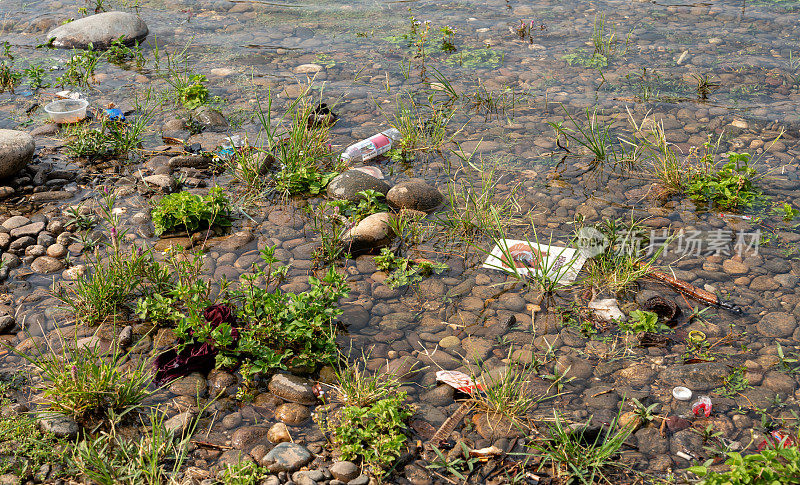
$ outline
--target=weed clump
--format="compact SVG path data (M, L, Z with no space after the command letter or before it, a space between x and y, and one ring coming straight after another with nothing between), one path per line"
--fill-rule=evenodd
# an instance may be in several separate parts
M221 226L230 226L230 219L231 207L221 187L215 187L210 190L208 195L202 196L185 191L167 195L160 200L152 213L152 218L157 235L178 230L184 230L188 233L192 233L202 229L210 227L215 224Z

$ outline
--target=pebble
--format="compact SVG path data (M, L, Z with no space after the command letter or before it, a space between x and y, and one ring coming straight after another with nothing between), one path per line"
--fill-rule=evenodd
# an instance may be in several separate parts
M267 434L267 438L270 442L274 443L278 443L287 442L291 441L291 436L288 430L288 427L283 422L279 422L274 424L269 430Z

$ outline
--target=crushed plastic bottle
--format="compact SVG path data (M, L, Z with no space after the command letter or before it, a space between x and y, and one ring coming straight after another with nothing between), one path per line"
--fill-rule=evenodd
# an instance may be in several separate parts
M347 162L363 162L371 159L383 154L391 149L394 142L402 136L396 128L391 128L369 138L349 146L344 151L340 157Z
M711 399L707 396L701 396L696 402L692 404L692 410L695 416L699 416L703 413L706 418L710 416L712 408L712 404Z

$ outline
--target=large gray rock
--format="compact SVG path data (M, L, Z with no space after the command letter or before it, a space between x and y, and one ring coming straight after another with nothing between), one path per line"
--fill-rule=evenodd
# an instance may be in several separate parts
M361 221L354 227L347 231L342 237L342 242L346 250L355 256L373 250L388 246L393 238L394 233L389 224L391 214L384 212L372 214Z
M327 191L328 196L335 199L353 202L359 201L362 197L358 196L358 192L369 190L373 190L385 195L390 189L389 185L384 181L377 178L362 171L353 169L344 172L337 176L328 184Z
M277 445L263 458L261 465L267 467L271 473L288 472L293 472L312 461L313 457L312 453L303 446L295 443L284 442Z
M137 16L126 12L112 11L83 18L60 26L50 31L47 35L47 39L54 39L52 46L60 48L88 48L90 44L96 49L107 49L113 41L122 37L125 44L130 45L145 38L149 32L147 25Z
M19 131L14 130L0 129L0 180L10 178L27 166L33 156L35 148L35 143L33 139L29 134Z

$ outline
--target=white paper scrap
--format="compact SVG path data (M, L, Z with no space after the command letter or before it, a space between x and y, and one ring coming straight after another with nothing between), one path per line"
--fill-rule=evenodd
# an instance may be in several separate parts
M558 283L565 284L574 282L586 260L586 256L579 250L567 247L542 245L538 245L534 242L506 239L497 243L483 264L484 268L513 272L510 263L516 267L516 271L523 275L533 274L537 275L544 270L550 279L557 279ZM509 255L512 262L506 261Z

